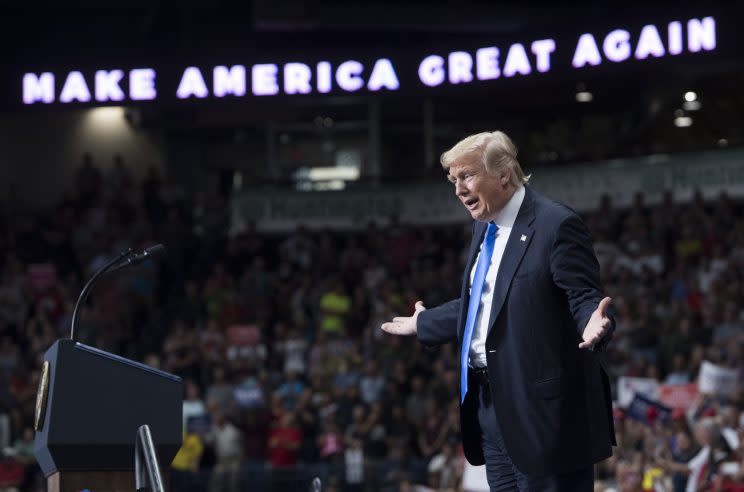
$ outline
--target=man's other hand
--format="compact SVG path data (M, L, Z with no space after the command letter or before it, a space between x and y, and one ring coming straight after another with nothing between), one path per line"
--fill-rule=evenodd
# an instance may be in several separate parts
M413 315L408 317L394 317L392 321L381 324L381 329L389 333L397 335L414 335L417 331L417 318L420 312L426 310L421 300L415 303L415 311Z
M580 349L588 348L593 349L594 345L599 342L609 329L610 325L610 319L606 316L606 311L612 301L610 297L606 297L600 301L597 308L592 314L583 332L582 338L583 340L579 345Z

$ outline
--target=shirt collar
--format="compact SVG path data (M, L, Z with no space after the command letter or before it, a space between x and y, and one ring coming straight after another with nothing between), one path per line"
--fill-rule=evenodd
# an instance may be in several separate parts
M508 202L496 216L493 221L499 228L505 227L512 228L515 221L525 196L525 190L524 186L519 186L514 193Z

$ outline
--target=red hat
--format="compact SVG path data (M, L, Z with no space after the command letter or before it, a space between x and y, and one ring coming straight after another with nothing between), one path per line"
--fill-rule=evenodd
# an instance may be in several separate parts
M653 424L659 416L659 412L657 408L652 406L649 406L646 411L646 419L648 423Z

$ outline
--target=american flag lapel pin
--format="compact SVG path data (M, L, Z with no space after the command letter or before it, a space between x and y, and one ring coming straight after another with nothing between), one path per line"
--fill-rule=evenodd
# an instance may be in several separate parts
M522 233L520 240L523 242L525 242L527 238L527 236L523 234Z

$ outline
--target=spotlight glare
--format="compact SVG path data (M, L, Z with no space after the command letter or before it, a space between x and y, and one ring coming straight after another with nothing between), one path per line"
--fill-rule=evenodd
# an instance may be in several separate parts
M677 127L689 127L693 124L693 120L691 117L687 116L679 116L674 119L674 125Z
M694 101L685 101L682 106L687 111L696 111L700 109L701 105L700 101L696 100L692 100Z
M97 124L111 126L120 124L124 119L125 111L123 107L117 106L106 106L102 107L99 107L88 110L88 117Z
M697 95L696 93L692 91L689 91L684 94L684 100L688 102L696 101L697 99Z
M576 101L581 102L591 102L593 99L593 95L591 92L587 91L580 91L576 93Z

